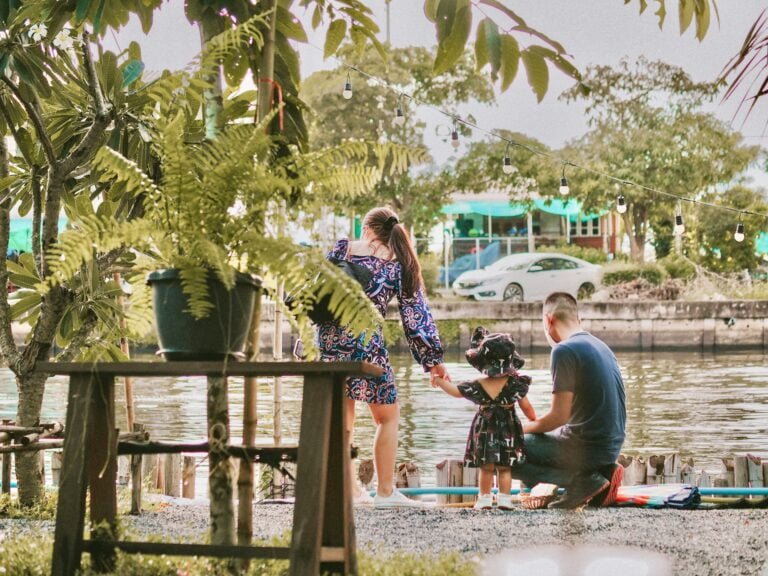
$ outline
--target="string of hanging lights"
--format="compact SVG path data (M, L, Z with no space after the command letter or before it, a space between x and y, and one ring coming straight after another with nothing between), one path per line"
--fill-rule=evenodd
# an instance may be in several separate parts
M349 65L334 57L338 64L347 69L347 75L342 94L345 99L352 99L351 71L355 71L369 81L398 94L398 101L392 122L397 126L405 124L405 116L403 102L407 99L418 105L431 109L449 118L452 123L450 143L455 150L460 147L459 124L506 143L506 147L502 160L502 170L504 174L513 174L516 170L509 152L512 146L517 146L529 152L561 163L562 167L559 190L560 196L568 196L571 190L566 174L566 166L590 173L613 182L619 186L634 187L647 192L671 198L676 200L674 234L682 236L685 232L682 211L682 202L738 213L739 218L733 238L738 242L745 240L745 226L742 218L747 214L768 220L768 214L713 203L660 190L632 181L619 178L611 174L561 158L554 154L531 146L482 127L477 124L431 104L420 100L412 94L407 93L386 81L355 66ZM627 200L621 191L616 198L616 212L624 215L628 208ZM311 47L321 50L310 43Z

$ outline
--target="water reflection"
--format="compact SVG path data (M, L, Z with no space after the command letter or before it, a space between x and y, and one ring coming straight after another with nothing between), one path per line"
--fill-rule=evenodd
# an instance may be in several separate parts
M768 373L765 354L735 353L711 355L686 352L648 354L618 353L627 389L628 425L627 451L661 451L675 449L696 458L696 468L717 469L719 455L735 452L768 453L768 439L764 433L768 424ZM445 458L461 458L474 407L468 402L450 397L430 387L427 375L405 355L392 355L402 403L401 443L398 460L414 460L420 465L424 483L434 484L434 466ZM134 380L136 421L145 423L154 440L198 441L205 438L206 399L204 378L188 377L171 379L143 378ZM533 377L530 399L538 413L543 413L549 405L551 392L547 353L529 357L524 371ZM287 444L297 442L301 392L299 378L283 378L283 441ZM66 400L66 378L56 377L49 380L43 404L43 421L63 420ZM273 416L271 379L261 379L258 393L258 437L262 443L271 443ZM0 370L0 418L15 418L16 388L11 371ZM232 440L238 443L242 433L242 378L233 378L230 383L231 397ZM364 406L358 406L356 438L364 457L369 456L374 428ZM457 355L447 360L455 382L475 378L478 374ZM118 399L118 424L124 429L124 408L123 389L119 386L116 395Z

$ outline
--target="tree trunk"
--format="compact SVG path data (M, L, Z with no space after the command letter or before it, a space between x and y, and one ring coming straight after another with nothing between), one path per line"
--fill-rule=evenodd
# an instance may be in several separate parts
M16 378L19 392L19 401L16 421L18 426L37 426L39 421L47 376L39 373L28 373ZM40 452L19 452L15 457L19 499L21 506L30 506L40 501L43 495L43 472L40 463Z

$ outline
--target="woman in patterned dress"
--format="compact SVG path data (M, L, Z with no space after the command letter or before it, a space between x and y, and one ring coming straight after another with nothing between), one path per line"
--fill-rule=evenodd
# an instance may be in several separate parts
M425 297L419 262L407 232L393 211L385 207L373 208L363 219L363 239L359 241L339 240L328 254L328 258L347 259L371 270L374 276L364 290L384 317L391 299L397 297L404 332L414 359L430 374L431 380L438 376L451 380L443 363L443 349ZM422 503L407 498L394 488L393 479L398 440L399 406L394 376L383 337L382 327L378 327L367 343L336 322L321 322L318 327L318 344L323 361L367 361L382 367L385 373L377 378L350 378L347 383L346 412L351 441L355 416L355 402L366 402L376 424L373 452L377 481L377 491L373 505L378 508L416 506Z

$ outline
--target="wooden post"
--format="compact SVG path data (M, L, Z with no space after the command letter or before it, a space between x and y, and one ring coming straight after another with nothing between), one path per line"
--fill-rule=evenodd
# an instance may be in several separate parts
M167 454L165 462L165 488L164 493L169 496L177 498L181 496L181 454Z
M54 486L59 486L60 482L60 475L62 464L62 459L63 453L60 451L55 451L51 453L51 465L52 481Z
M186 456L183 458L182 481L182 498L195 499L195 475L196 469L195 462L195 458L190 456ZM248 460L244 458L240 460ZM241 484L238 481L238 486Z
M750 454L746 454L749 482L749 487L764 487L765 483L765 479L761 457Z
M647 466L647 475L646 480L648 484L661 484L664 480L664 467L665 455L652 455L648 457Z
M726 457L721 459L723 467L720 476L719 480L721 480L725 483L719 485L725 487L734 486L735 478L734 470L735 463L733 457ZM718 486L717 479L716 480L715 486Z
M463 461L459 460L449 460L450 470L450 477L449 475L450 486L463 486ZM449 498L449 503L459 503L463 501L463 497L460 495L451 495Z
M165 463L167 459L168 454L158 454L157 466L155 470L154 485L155 490L162 494L166 493L165 492Z
M694 462L693 458L689 458L683 462L680 471L680 482L686 484L693 485L695 480Z
M134 411L132 377L123 377L124 382L126 405L126 430L132 430L134 423ZM120 348L122 353L128 358L130 358L130 346L126 337L120 336ZM124 334L126 331L126 321L125 317L121 315L118 321L120 330ZM121 291L117 297L117 305L120 309L124 309L124 299ZM122 282L120 273L116 271L113 275L113 280L120 286Z
M449 460L444 460L436 465L436 481L437 487L448 487L450 484L450 469ZM448 503L448 495L437 494L437 504L444 504Z
M463 467L462 480L462 486L473 487L477 487L479 479L479 469L472 467ZM462 495L462 502L475 502L477 499L477 495Z
M670 484L680 483L681 465L681 458L678 452L665 455L665 458L663 468L663 483Z
M130 481L130 458L126 456L118 456L117 461L118 470L117 475L117 481L119 486L127 486Z
M143 481L145 477L142 473L142 454L131 455L130 461L131 481L131 507L130 514L135 515L141 514L141 506ZM138 433L145 433L145 426L142 424L134 423L133 428L133 432ZM148 460L144 460L146 463Z
M697 486L702 487L712 487L713 483L713 479L710 473L702 469L700 475L697 481Z
M733 470L734 476L733 487L745 487L749 486L749 477L747 463L747 455L739 454L741 455L734 455L733 460Z
M235 527L231 460L228 454L230 436L228 404L228 383L226 377L208 375L207 413L210 473L209 478L210 502L210 518L211 522L210 535L211 545L233 545L235 541Z
M2 494L11 494L12 472L12 454L10 453L3 454L2 469ZM7 419L3 419L1 423L5 426L10 425L11 420ZM9 436L8 442L3 442L4 445L11 445L12 441Z

